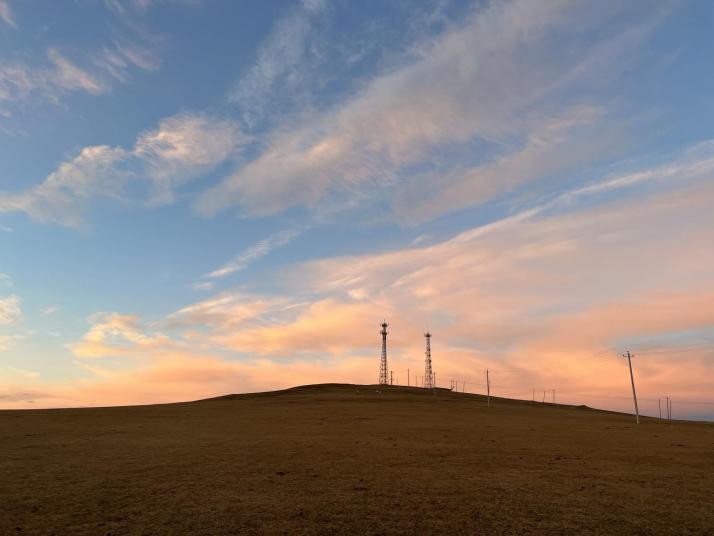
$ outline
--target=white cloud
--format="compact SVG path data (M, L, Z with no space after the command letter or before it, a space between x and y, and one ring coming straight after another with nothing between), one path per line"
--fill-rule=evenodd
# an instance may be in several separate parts
M7 233L12 233L13 231L13 229L12 228L8 226L0 225L0 231Z
M577 107L563 113L559 117L546 121L528 135L523 146L485 164L472 167L447 164L444 168L415 175L409 182L396 188L392 203L392 207L396 217L403 222L418 223L432 219L442 214L486 202L503 193L516 191L526 183L538 181L544 183L546 177L555 177L564 172L581 169L584 163L616 154L627 144L627 137L623 126L604 120L602 110L591 107Z
M260 241L256 244L246 249L230 261L221 267L211 272L204 277L208 279L221 279L245 268L250 264L265 256L275 249L286 245L300 235L302 231L294 229L278 232Z
M183 114L162 120L158 129L140 135L134 148L133 154L142 164L153 184L155 192L153 201L161 203L172 201L175 189L222 162L237 155L238 148L249 140L242 132L235 121L202 115Z
M124 149L105 146L86 147L74 158L61 164L44 182L29 190L18 194L0 193L0 212L24 212L37 221L63 224L69 226L79 226L82 221L81 209L84 202L93 197L120 197L123 186L130 177L130 172L120 167L121 163L127 160L128 154Z
M11 118L19 110L46 103L57 104L67 95L73 93L84 93L92 95L99 95L109 92L116 82L126 82L132 70L155 71L160 65L161 36L150 32L140 25L125 20L120 30L114 30L108 44L94 46L91 52L75 53L68 57L68 48L63 52L56 48L47 48L45 60L27 61L22 55L0 57L0 117Z
M405 199L413 199L408 188L413 166L431 166L443 147L458 153L457 160L475 153L473 149L496 144L495 154L504 156L486 173L471 172L490 168L487 160L472 170L450 175L455 184L440 185L447 191L437 210L450 210L448 200L458 196L460 205L477 203L511 189L513 185L541 178L543 173L562 171L557 162L572 151L589 160L620 144L618 124L610 131L596 122L604 115L586 112L603 107L582 105L572 96L577 85L597 79L601 87L609 81L600 68L605 64L625 66L649 31L662 15L657 11L641 17L613 4L585 4L530 0L492 3L438 39L414 48L413 61L376 77L359 92L325 113L311 113L291 124L282 124L269 135L264 152L234 172L221 184L204 193L197 203L198 210L208 215L235 205L247 216L273 214L297 205L337 204L367 198L376 190L380 198L391 195L392 187ZM585 126L595 124L597 137L589 138ZM409 203L396 198L395 209L402 212ZM593 28L604 29L599 39L593 40ZM571 117L562 117L562 109L572 109ZM568 139L575 132L578 145ZM540 174L529 170L533 164Z
M349 296L354 299L360 301L362 301L368 298L368 293L365 289L361 288L356 288L348 291Z
M255 320L271 312L282 310L290 303L284 299L256 297L237 292L221 294L188 306L168 316L165 323L170 326L183 326L211 328L217 326L223 326L230 329L245 322Z
M0 334L0 351L4 351L8 349L10 345L13 341L13 337L6 335L4 335Z
M139 45L129 39L121 38L114 38L112 45L103 47L96 55L93 59L94 64L101 70L106 72L112 77L121 82L127 82L129 75L129 71L132 66L139 68L146 71L154 71L158 69L160 65L160 59L154 49L157 46L153 43L151 47Z
M82 68L64 56L57 49L48 49L47 53L48 65L40 66L30 66L23 63L0 60L0 111L5 110L5 115L10 113L8 106L17 102L35 102L42 101L57 102L61 96L67 93L78 91L84 91L95 95L106 91L109 87L100 77L86 69Z
M112 356L132 356L132 350L139 348L143 351L151 351L156 348L166 348L170 343L169 339L161 333L147 333L148 329L136 316L116 313L101 313L93 316L90 320L92 324L91 328L79 342L68 346L77 358L96 358Z
M120 13L126 12L126 5L142 11L144 11L149 9L156 5L163 4L169 4L174 3L174 4L197 5L203 3L203 0L124 0L126 1L118 0L106 0L109 7Z
M54 68L50 71L50 75L47 80L51 84L53 84L65 91L82 90L92 94L98 94L107 91L108 87L97 76L92 74L86 70L81 68L63 56L55 49L49 49L47 55Z
M0 17L5 23L14 28L17 28L17 25L15 21L10 7L7 0L0 0Z
M33 379L38 377L41 375L37 372L18 368L11 366L5 368L12 374L20 376L25 379Z
M201 291L205 291L212 290L214 287L214 283L210 281L200 281L195 283L191 286L196 290Z
M17 322L22 316L22 311L20 306L21 302L20 298L16 295L12 295L5 298L0 298L0 325L8 325Z
M60 308L56 306L51 306L42 310L42 314L47 316L52 315L61 310L60 309Z
M9 275L4 273L0 273L0 286L10 287L10 288L14 287L14 283L12 279Z
M300 98L305 93L307 84L314 71L306 68L305 63L310 61L316 52L316 33L314 29L315 20L325 10L326 2L322 0L304 0L286 15L279 19L259 50L255 64L241 77L229 95L229 100L238 105L243 112L244 118L249 125L255 124L270 110L274 111L281 99L277 99L275 94L278 90L287 98L293 100Z
M412 241L412 246L416 246L428 241L432 238L432 234L423 234L418 236Z
M126 200L126 188L130 182L145 186L142 202L149 204L159 204L173 201L176 188L194 180L224 161L237 155L238 148L246 141L236 123L222 118L185 113L162 120L157 129L141 134L132 149L104 146L85 147L76 157L63 163L40 184L22 193L0 193L0 212L25 212L34 220L77 227L83 223L82 209L85 203L95 197L105 197Z

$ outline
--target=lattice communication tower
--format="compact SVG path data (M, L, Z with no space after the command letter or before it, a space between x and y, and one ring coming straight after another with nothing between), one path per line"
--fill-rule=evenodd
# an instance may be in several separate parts
M388 332L387 329L388 325L385 319L381 325L382 345L379 378L379 384L384 385L389 385L389 377L387 359L387 336Z
M434 386L432 366L431 351L430 341L432 336L430 332L426 332L424 335L426 340L425 361L424 388L433 388Z

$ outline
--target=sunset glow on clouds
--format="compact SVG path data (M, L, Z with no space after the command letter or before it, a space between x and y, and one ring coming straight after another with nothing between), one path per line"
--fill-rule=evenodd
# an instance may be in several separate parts
M0 36L7 44L0 56L0 232L0 408L17 408L169 402L323 382L376 383L379 364L379 321L389 320L389 363L401 385L423 374L424 330L432 330L434 367L440 387L465 381L467 391L484 392L484 370L491 370L495 395L538 399L555 388L558 401L632 411L624 351L631 349L644 413L657 415L657 398L674 398L675 417L714 418L714 139L709 95L714 88L707 52L681 40L685 29L709 45L712 38L697 7L663 3L652 9L612 2L425 2L417 8L397 2L358 6L316 1L253 7L224 2L111 2L74 6L83 16L115 30L113 40L91 35L80 55L70 21L53 11L34 13L14 1L0 2ZM48 25L38 45L25 37Z

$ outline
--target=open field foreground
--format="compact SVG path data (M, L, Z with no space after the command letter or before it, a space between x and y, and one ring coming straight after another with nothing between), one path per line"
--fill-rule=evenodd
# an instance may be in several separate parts
M488 534L714 534L714 426L710 423L668 422L647 419L637 428L630 416L572 407L543 405L497 399L487 409L484 397L439 390L437 396L415 388L391 387L378 394L376 386L319 385L272 393L233 396L190 403L136 407L0 412L0 534L197 534L418 534L439 533Z

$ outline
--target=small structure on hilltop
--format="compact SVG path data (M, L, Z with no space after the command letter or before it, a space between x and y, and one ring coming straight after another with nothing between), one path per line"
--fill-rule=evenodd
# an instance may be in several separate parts
M434 378L432 368L431 349L430 345L431 333L427 331L424 335L426 340L425 361L425 368L424 381L423 388L431 388L435 387L434 382Z
M388 333L387 329L388 325L385 319L381 325L382 345L381 359L380 363L379 382L380 385L389 385L389 380L387 358L387 341L386 343Z

